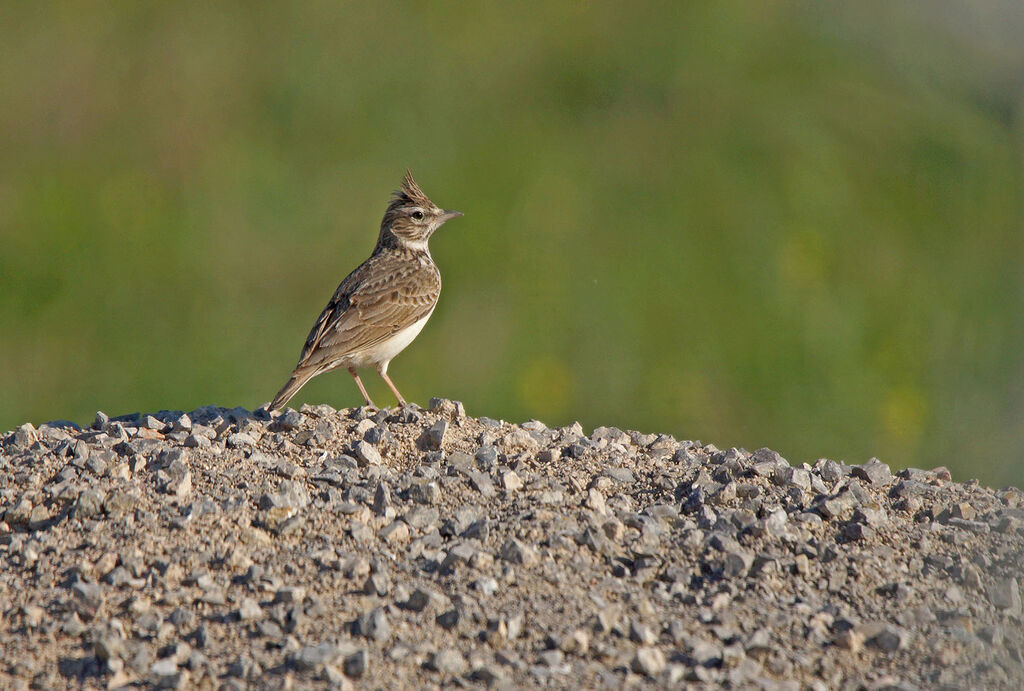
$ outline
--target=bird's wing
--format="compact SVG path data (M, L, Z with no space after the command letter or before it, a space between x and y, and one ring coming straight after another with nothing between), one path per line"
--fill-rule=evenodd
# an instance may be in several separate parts
M313 327L303 349L297 368L323 367L340 357L358 352L382 342L391 336L427 316L436 304L440 288L440 277L435 267L412 262L399 264L381 272L376 257L372 257L343 281Z

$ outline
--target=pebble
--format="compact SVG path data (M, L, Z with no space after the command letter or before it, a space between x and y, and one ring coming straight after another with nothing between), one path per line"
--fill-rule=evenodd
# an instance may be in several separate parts
M425 451L436 451L441 449L445 439L449 424L446 420L438 420L423 431L419 439L419 447Z
M354 633L379 642L388 638L391 633L391 628L382 607L376 607L358 618L354 628Z
M355 458L359 461L361 466L379 466L383 462L379 451L371 444L365 441L358 441L352 448L352 452Z
M515 492L523 488L524 485L522 480L518 474L513 470L508 470L501 474L501 486L505 491L510 493Z
M409 489L409 499L420 504L434 505L440 502L441 496L441 490L438 484L432 481L419 481L413 483Z
M506 541L501 547L500 554L503 559L512 563L522 565L528 567L536 565L539 560L536 551L528 545L516 539L513 538Z
M192 476L191 471L184 459L179 457L170 462L165 469L158 471L158 477L163 483L162 490L166 493L181 499L188 497L192 489Z
M437 595L431 591L422 588L418 588L412 592L407 601L403 605L404 608L414 612L422 612L436 600L439 599Z
M164 689L168 688L173 689L187 688L190 676L187 670L181 670L173 659L162 659L153 663L150 667L147 679L154 687Z
M661 673L665 668L667 663L663 652L659 648L645 647L638 647L630 664L631 669L638 673L651 678L655 677Z
M447 675L460 676L465 673L468 667L468 663L462 653L456 649L452 648L446 648L431 655L428 664L428 668Z
M989 600L994 607L1012 615L1019 616L1022 612L1022 603L1019 584L1014 576L1009 578L998 578L990 585L987 591Z
M248 597L243 600L238 610L238 618L242 621L254 621L263 618L263 612L258 602L255 598Z
M872 457L867 463L857 466L853 466L851 473L854 477L857 477L866 481L870 484L877 487L885 486L891 483L893 479L892 474L888 465Z
M400 520L396 520L391 523L379 531L378 535L380 539L392 545L406 543L410 537L409 528L407 524Z
M870 647L889 652L903 649L908 646L911 638L910 632L903 628L889 623L882 622L864 625L860 632L864 637L865 643Z
M370 663L369 653L364 649L362 649L347 657L344 662L344 672L347 676L358 679L365 675L369 671Z
M72 599L75 609L82 618L87 621L92 619L97 614L104 604L105 598L102 587L96 584L79 581L74 584L71 589Z
M341 661L347 656L356 652L352 646L343 647L330 642L324 642L320 644L305 646L289 654L289 662L297 669L306 671L313 670L325 664L331 664Z

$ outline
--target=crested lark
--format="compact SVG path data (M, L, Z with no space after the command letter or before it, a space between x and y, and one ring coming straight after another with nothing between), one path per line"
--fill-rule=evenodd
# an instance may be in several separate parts
M370 257L344 279L312 328L289 380L270 404L271 410L283 407L310 378L326 371L343 366L352 375L367 405L374 405L357 373L360 368L374 366L402 405L406 402L386 373L390 361L418 335L434 310L441 288L440 273L429 252L428 239L448 219L463 215L456 211L442 210L425 195L407 170L400 189L394 193L383 218L377 243Z

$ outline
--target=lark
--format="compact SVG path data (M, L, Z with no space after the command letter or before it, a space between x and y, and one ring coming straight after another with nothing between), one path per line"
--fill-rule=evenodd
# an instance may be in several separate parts
M312 328L289 380L270 404L270 410L280 409L314 376L338 368L346 368L354 379L367 406L375 407L358 374L359 369L374 366L402 406L407 403L387 373L390 362L416 338L434 311L441 289L440 273L429 252L428 239L448 220L460 216L462 212L440 209L422 191L408 170L400 189L395 192L384 214L376 245L370 257L344 279Z

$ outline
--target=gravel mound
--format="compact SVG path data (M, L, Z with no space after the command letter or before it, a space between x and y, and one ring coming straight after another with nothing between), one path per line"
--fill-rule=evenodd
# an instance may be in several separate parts
M795 468L773 451L720 450L709 444L601 427L588 434L577 424L557 429L466 416L461 403L434 399L429 408L335 410L324 405L277 413L211 407L109 418L101 412L88 430L68 422L23 426L3 436L0 471L0 688L122 687L200 688L508 686L600 687L705 685L798 689L1024 688L1021 581L1024 552L1024 493L952 481L945 470L905 470L895 475L879 460L852 467L828 459Z

